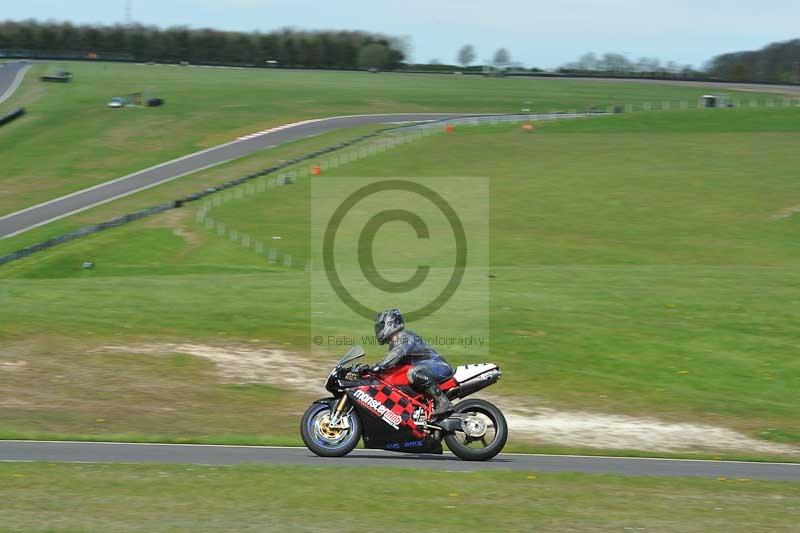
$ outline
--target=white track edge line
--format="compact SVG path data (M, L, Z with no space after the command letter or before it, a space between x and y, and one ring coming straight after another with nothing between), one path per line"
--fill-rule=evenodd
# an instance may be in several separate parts
M4 102L11 97L21 84L27 71L33 66L29 64L26 65L16 73L15 77L11 85L3 94L0 98L0 104Z
M235 144L248 141L253 139L237 139L182 156L129 174L112 180L103 182L88 188L79 190L74 192L6 215L0 216L0 222L10 218L81 194L87 192L98 189L158 168L181 161L222 148ZM296 127L308 124L312 122L320 122L346 118L401 115L416 114L414 113L390 113L388 114L369 114L336 116L310 120L302 124L298 124L291 127ZM432 115L443 115L447 116L458 115L458 113L429 113ZM16 233L2 237L0 239L21 233L16 231ZM32 229L42 224L27 227L26 229ZM421 114L430 114L428 113L418 113ZM55 218L51 220L56 220L59 218Z
M0 237L0 240L13 237L39 227L70 216L113 201L169 182L194 173L203 171L208 169L231 161L232 159L222 160L197 169L191 170L181 174L120 194L110 198L102 200L66 213L51 218L37 223L9 234Z
M136 176L143 173L171 164L178 162L221 148L240 142L236 140L230 142L215 146L155 165L109 181L105 181L91 187L79 190L69 194L44 202L4 216L0 216L0 222L7 219L27 212L36 209L88 192L108 186L113 184ZM173 178L169 178L161 182L165 182ZM145 190L143 188L136 190Z

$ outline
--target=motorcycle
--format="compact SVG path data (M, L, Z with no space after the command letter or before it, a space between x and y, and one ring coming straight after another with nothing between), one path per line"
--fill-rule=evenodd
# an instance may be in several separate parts
M365 448L420 454L420 453L443 454L442 440L457 457L466 460L481 461L491 459L503 449L508 436L508 427L502 412L487 400L469 399L454 404L454 413L443 419L432 419L433 401L411 388L406 375L411 365L401 365L375 373L371 371L363 372L365 367L348 365L366 354L361 346L353 346L338 362L327 379L326 388L334 396L314 401L304 414L301 421L301 436L306 446L315 454L325 457L342 457L351 452L362 438ZM499 367L491 362L457 367L454 376L439 385L450 400L461 399L497 382L501 375Z

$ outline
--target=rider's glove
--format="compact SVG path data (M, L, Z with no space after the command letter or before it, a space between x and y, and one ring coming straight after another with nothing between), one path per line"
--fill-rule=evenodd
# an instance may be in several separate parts
M372 367L368 365L357 365L357 366L353 368L352 372L360 377L363 376L372 372Z

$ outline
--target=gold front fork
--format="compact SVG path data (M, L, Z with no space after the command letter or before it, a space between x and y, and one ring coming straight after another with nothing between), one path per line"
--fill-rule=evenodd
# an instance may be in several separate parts
M347 395L343 395L337 404L334 414L334 419L337 420L341 417L347 405L347 401L348 399Z
M343 418L342 416L347 406L348 402L348 398L345 394L338 402L336 406L333 414L330 418L329 427L337 429L346 429L350 426Z

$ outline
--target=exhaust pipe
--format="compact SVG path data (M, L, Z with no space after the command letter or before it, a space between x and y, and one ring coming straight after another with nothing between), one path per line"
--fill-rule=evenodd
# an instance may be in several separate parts
M458 386L448 391L447 395L449 399L461 399L475 392L495 383L499 380L501 373L499 369L495 369L472 378L462 383Z

